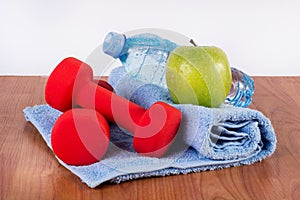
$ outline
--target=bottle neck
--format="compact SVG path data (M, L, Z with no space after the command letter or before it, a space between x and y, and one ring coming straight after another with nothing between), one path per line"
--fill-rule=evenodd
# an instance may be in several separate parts
M141 34L126 38L125 40L125 44L120 55L120 56L126 53L132 48L140 47L151 48L170 52L174 50L178 45L166 39L164 39L156 35L148 33L144 34Z

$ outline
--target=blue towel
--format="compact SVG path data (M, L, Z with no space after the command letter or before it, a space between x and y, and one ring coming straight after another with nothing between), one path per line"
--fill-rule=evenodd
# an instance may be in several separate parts
M144 84L133 78L125 73L124 67L120 67L113 70L110 76L109 81L115 89L116 93L146 108L156 101L164 101L171 104L182 111L183 117L177 139L168 153L161 158L144 157L135 152L132 146L132 135L123 130L115 124L110 124L111 132L111 142L105 155L101 161L90 165L82 166L74 166L68 165L56 157L59 162L77 176L90 187L93 188L107 181L118 183L129 180L148 177L181 174L226 168L234 166L247 165L260 161L273 153L276 147L276 137L271 123L261 112L245 108L240 108L224 105L220 108L208 108L186 104L178 105L173 104L167 90L152 84ZM47 105L37 105L33 107L28 107L23 110L26 120L31 122L39 131L49 148L51 149L51 130L57 118L60 116L61 112L54 109Z

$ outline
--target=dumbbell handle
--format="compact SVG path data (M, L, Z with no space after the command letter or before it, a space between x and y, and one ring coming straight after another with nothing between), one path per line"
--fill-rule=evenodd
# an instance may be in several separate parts
M135 128L139 123L146 110L140 106L112 92L98 85L91 81L80 82L80 88L76 89L74 99L75 103L85 108L89 108L97 110L100 113L109 121L114 122L118 124L122 127L131 132L134 132Z

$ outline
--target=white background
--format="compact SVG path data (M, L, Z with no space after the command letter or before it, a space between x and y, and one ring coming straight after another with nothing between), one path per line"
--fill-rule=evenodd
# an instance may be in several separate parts
M288 1L278 0L245 1L231 0L223 1L209 0L186 0L182 1L170 0L151 0L145 1L139 0L129 1L121 0L93 1L59 0L46 1L38 0L6 0L0 0L0 75L48 75L61 60L68 56L74 56L82 60L86 59L93 50L101 44L106 34L111 31L123 32L143 28L160 28L172 30L192 38L200 45L214 45L223 49L226 53L232 66L236 66L251 75L300 75L300 1L292 0Z

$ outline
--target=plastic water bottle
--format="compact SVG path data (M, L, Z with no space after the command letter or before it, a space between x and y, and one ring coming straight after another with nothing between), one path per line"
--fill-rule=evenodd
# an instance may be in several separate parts
M233 67L231 67L232 79L232 83L230 91L225 101L225 104L228 104L239 107L247 107L251 104L254 91L254 82L252 78L250 76L243 72Z
M131 37L126 38L125 34L114 33L116 32L111 32L107 34L104 40L103 47L103 52L115 58L119 58L122 63L125 67L126 71L130 73L133 77L138 79L146 83L150 83L158 85L165 88L167 87L165 75L166 67L166 63L170 52L174 50L178 46L177 44L153 34L148 33L135 35Z
M162 87L167 88L165 73L166 69L166 63L170 52L180 45L177 44L153 34L148 33L135 35L127 38L124 34L115 33L114 31L107 34L104 40L103 47L103 52L115 58L119 58L128 73L130 73L133 77L146 83L150 83L158 85ZM240 107L246 107L251 104L254 91L254 81L249 75L233 67L231 68L232 78L232 83L229 95L227 97L224 103ZM196 46L192 39L192 45Z

